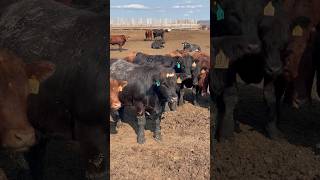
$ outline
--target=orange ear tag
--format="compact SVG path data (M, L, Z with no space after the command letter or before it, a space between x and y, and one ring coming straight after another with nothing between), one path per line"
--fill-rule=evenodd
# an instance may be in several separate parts
M39 89L40 83L33 74L29 80L28 78L29 88L29 92L32 94L37 94L39 93Z

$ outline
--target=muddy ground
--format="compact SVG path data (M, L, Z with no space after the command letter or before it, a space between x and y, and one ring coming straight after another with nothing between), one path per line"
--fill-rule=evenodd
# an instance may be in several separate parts
M320 142L320 103L316 97L312 105L303 108L298 111L283 104L283 112L279 127L285 137L279 141L271 140L267 138L265 132L262 127L266 120L265 113L266 109L262 100L262 92L260 88L242 85L240 89L240 101L237 106L236 110L235 117L241 121L241 133L235 135L233 140L223 143L218 143L216 149L216 159L211 165L211 170L213 175L211 179L222 180L236 179L239 180L254 180L263 179L274 180L283 179L294 180L298 179L305 180L320 180L320 156L315 154L315 144Z
M110 134L110 177L114 180L121 180L128 179L132 180L139 179L172 179L210 179L210 173L209 169L210 159L210 154L209 150L210 144L208 97L204 97L202 103L202 107L196 107L189 103L179 107L176 112L166 112L163 116L161 123L162 141L158 142L153 139L153 134L154 124L148 120L146 128L146 143L142 145L137 144L137 136L135 130L137 127L137 121L129 115L124 117L124 124L118 130L118 134ZM111 46L111 58L122 58L132 51L138 51L150 54L165 54L178 49L182 49L181 43L184 41L199 44L204 51L209 53L209 31L171 31L165 35L166 43L164 49L156 50L150 48L151 41L144 41L144 31L112 31L111 34L123 34L131 36L131 37L124 47L127 50L120 52L116 50L118 46ZM132 114L129 108L126 114ZM111 129L114 129L114 123L111 123Z

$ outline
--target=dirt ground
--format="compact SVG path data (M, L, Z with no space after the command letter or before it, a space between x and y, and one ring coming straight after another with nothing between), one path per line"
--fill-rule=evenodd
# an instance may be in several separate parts
M164 113L161 123L162 141L158 142L153 139L153 127L152 122L147 121L146 132L146 143L142 145L137 144L137 136L135 132L136 125L136 121L129 118L124 118L124 124L118 129L118 133L110 135L110 178L116 180L131 179L129 180L142 179L164 179L168 180L179 179L209 179L210 175L210 149L209 112L207 104L202 107L197 107L188 103L178 108L176 112L168 112ZM199 44L204 51L209 53L209 31L171 31L165 35L166 43L164 49L156 50L150 48L151 41L144 41L144 31L112 31L111 34L123 34L131 36L131 37L124 47L129 50L120 52L112 49L113 48L117 49L117 46L111 48L111 58L123 58L131 51L138 51L150 54L165 54L178 49L182 49L181 43L184 41Z
M315 154L315 144L320 142L320 102L316 99L311 106L304 107L298 111L290 108L284 105L281 120L279 127L285 137L279 141L271 140L265 136L265 132L262 127L266 120L265 113L266 109L263 103L261 89L251 86L242 86L240 89L240 101L236 109L235 117L241 121L241 128L242 132L236 134L233 140L226 142L217 144L215 154L216 160L211 164L213 177L210 179L221 180L227 180L231 179L244 180L254 180L263 179L274 180L283 179L294 180L298 179L305 180L320 180L320 156Z
M152 49L151 46L152 41L144 41L145 37L143 30L112 30L110 35L118 35L122 34L130 37L129 39L123 47L124 50L121 53L118 49L118 45L110 45L110 58L121 58L126 57L128 53L134 51L141 52L149 54L156 54L163 55L173 51L177 49L182 49L182 42L186 41L192 43L200 45L202 51L208 54L210 53L210 40L209 36L211 31L182 31L174 30L165 34L165 47L161 49Z

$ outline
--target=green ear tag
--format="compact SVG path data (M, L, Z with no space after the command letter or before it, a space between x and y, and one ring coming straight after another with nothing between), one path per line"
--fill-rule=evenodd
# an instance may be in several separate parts
M177 62L177 67L179 70L181 66L179 62Z
M160 85L160 81L158 80L155 82L157 87L161 86Z
M220 5L218 3L217 8L218 8L216 14L218 22L219 21L224 19L224 12Z

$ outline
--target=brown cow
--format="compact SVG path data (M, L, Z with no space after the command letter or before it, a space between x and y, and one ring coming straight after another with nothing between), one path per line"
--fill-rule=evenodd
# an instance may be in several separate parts
M120 35L111 35L109 44L113 45L117 45L119 46L119 50L120 52L122 51L122 47L126 42L129 37L130 36Z
M153 36L152 30L146 30L145 33L145 40L152 40L152 34Z
M27 117L27 98L29 94L37 94L39 90L39 82L43 81L50 77L55 72L55 67L52 63L41 61L28 64L25 64L22 59L17 56L12 52L6 49L0 49L0 121L0 142L2 147L8 149L15 151L24 151L26 150L35 143L35 130L30 124Z
M121 107L121 103L118 96L121 91L122 93L122 89L127 85L127 81L118 80L110 79L110 106L113 111L117 110Z
M291 26L290 39L287 50L287 55L284 61L284 68L285 72L284 74L288 84L286 88L286 96L285 100L297 108L304 103L311 101L311 94L313 81L315 73L315 65L312 59L312 55L315 33L315 27L319 24L320 16L320 0L312 0L308 1L302 0L285 0L285 6Z
M191 54L194 60L194 63L196 63L196 69L195 73L198 74L198 86L202 96L207 94L208 84L209 81L208 80L210 64L210 56L203 52L195 52Z

